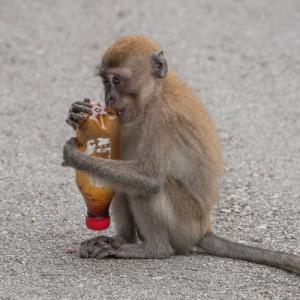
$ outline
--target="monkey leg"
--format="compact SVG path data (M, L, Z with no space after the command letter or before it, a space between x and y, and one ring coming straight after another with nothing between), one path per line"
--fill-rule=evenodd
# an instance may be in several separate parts
M119 239L127 241L127 243L132 243L136 241L136 235L133 215L129 204L127 196L124 192L121 192L116 194L112 202L110 207L115 229L116 235Z
M108 240L96 238L82 243L80 252L80 256L86 258L90 257L100 259L107 257L124 258L145 258L153 259L155 258L160 259L169 257L175 254L175 252L171 245L169 238L168 229L165 223L159 214L155 209L153 198L150 196L140 197L142 196L129 199L128 200L130 204L126 207L131 207L132 217L139 233L143 238L143 242L129 243L125 243L115 247L114 243L106 241ZM112 212L114 212L116 208L114 206ZM115 205L121 203L115 202ZM118 233L122 233L121 229Z
M168 233L168 229L154 208L155 206L153 196L140 196L138 197L134 197L129 199L132 212L139 236L141 236L143 241L138 243L126 244L121 245L119 248L110 250L111 256L118 258L165 258L174 255L174 251L170 243Z

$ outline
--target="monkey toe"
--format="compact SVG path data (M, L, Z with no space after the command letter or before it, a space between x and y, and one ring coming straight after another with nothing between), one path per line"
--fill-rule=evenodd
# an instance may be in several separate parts
M127 243L126 240L119 236L114 236L116 237L112 237L110 241L111 244L113 248L117 249L121 247L123 245Z
M103 258L109 255L108 250L109 250L113 247L112 246L110 242L111 241L110 237L105 236L102 236L94 238L81 242L80 250L79 254L81 258Z
M90 256L90 252L91 248L90 241L84 241L86 242L82 242L80 247L79 256L82 258L89 258Z
M103 242L99 242L101 243L96 244L89 254L89 257L92 258L101 259L115 255L114 254L114 249L110 244Z
M89 257L89 254L87 248L83 246L81 246L80 249L79 254L80 258L81 258L85 259Z

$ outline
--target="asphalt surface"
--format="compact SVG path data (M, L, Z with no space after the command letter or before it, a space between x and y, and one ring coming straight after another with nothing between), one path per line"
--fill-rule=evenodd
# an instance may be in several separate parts
M201 97L214 118L221 136L226 164L220 203L215 211L215 229L220 235L251 244L300 254L300 73L300 4L299 0L238 1L24 1L0 0L0 7L0 205L0 299L300 299L300 278L280 270L249 263L205 256L174 257L166 260L81 260L77 253L68 254L65 249L78 247L79 242L96 234L87 230L84 225L85 205L75 185L73 170L60 167L63 143L73 134L64 121L70 104L85 97L100 98L102 94L100 80L93 75L101 54L112 41L125 34L140 33L147 34L161 43L171 63Z

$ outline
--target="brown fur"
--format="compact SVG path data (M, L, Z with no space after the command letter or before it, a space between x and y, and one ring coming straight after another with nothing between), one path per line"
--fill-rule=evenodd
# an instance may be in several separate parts
M140 35L134 35L132 36L126 36L118 40L109 47L104 54L102 58L102 65L106 67L117 67L127 63L129 59L134 58L134 59L143 58L148 55L148 56L154 52L160 50L160 46L155 42Z

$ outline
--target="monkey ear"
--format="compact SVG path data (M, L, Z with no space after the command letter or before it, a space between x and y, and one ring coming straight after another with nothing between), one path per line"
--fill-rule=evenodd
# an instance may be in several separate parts
M167 61L164 55L163 51L158 51L160 52L153 53L151 58L152 60L152 66L154 73L157 77L162 78L166 77L166 76L168 72L168 66Z

